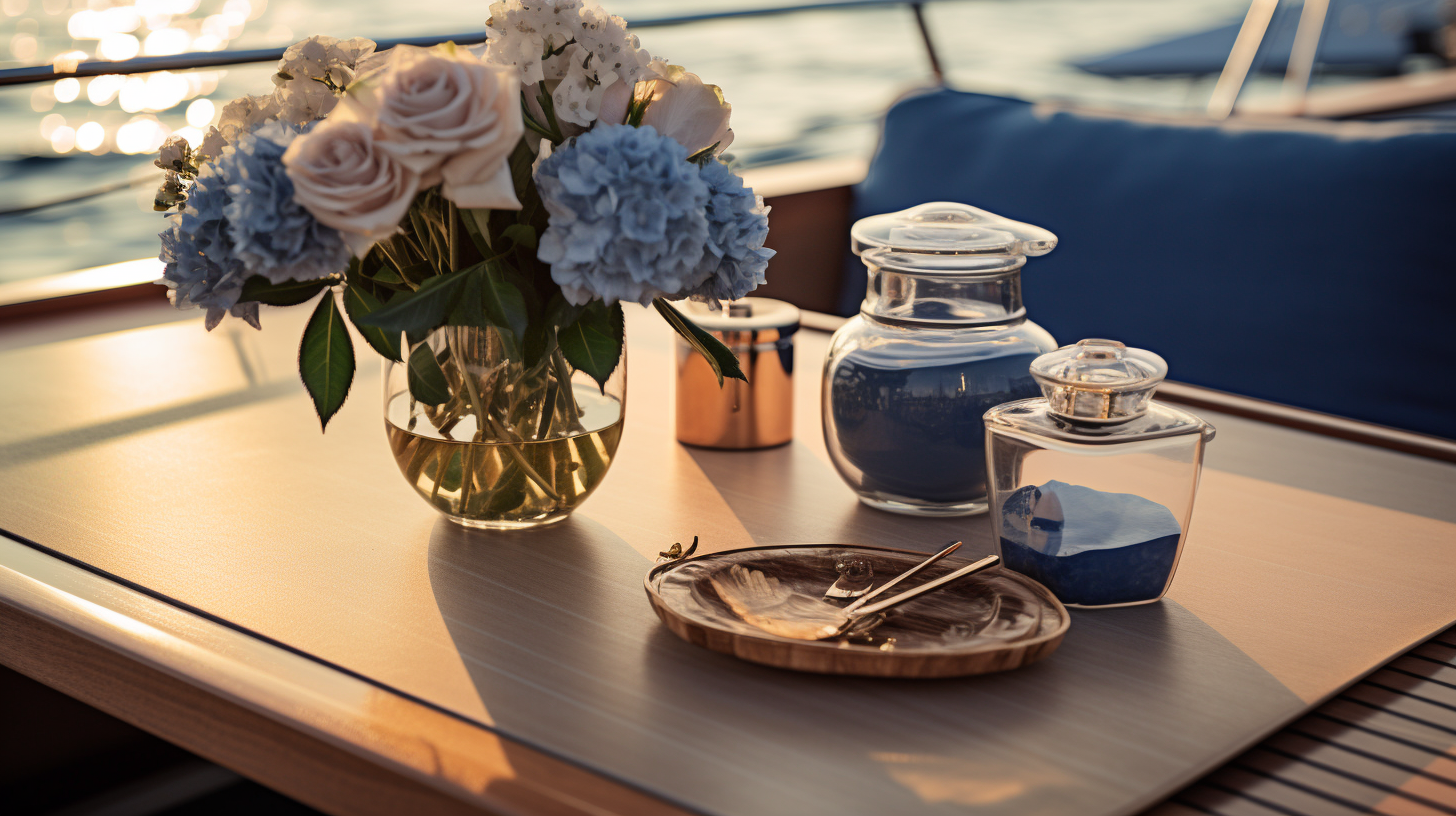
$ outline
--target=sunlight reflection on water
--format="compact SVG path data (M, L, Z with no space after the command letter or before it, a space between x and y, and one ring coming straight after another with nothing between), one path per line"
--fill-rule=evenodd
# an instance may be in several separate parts
M878 116L898 94L929 81L928 63L908 8L866 8L641 30L644 46L721 86L734 107L735 155L747 166L870 152ZM1162 79L1111 79L1084 74L1066 64L1069 60L1127 48L1228 22L1240 15L1244 0L964 0L931 4L925 12L952 86L1035 99L1054 97L1170 109L1202 107L1212 80ZM163 134L189 125L189 101L211 97L217 107L234 96L269 90L267 65L227 70L200 87L161 87L153 100L127 92L125 82L87 80L78 87L21 87L0 90L0 164L0 209L61 197L150 172L148 154L120 155L117 147L141 151ZM233 49L283 45L306 34L397 36L480 30L488 4L438 5L431 15L400 15L396 4L367 0L354 5L347 21L321 2L242 0L137 0L134 8L175 13L166 20L144 16L128 33L156 54L172 50L178 35L155 36L187 24ZM1 282L156 254L161 219L150 210L152 189L145 186L32 214L0 218ZM71 34L103 35L101 18L85 17L80 27L70 4L45 0L3 0L4 27L35 41L33 63L79 47L94 51L102 40L70 39ZM686 3L672 0L615 0L607 8L631 19L718 9L775 5L774 0L728 0ZM32 42L4 38L14 58ZM95 142L98 131L105 134L95 156L77 152ZM193 38L192 48L211 43Z

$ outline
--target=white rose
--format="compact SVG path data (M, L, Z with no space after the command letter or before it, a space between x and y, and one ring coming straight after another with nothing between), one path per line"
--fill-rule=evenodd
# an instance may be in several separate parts
M279 111L278 103L271 95L265 96L241 96L224 105L219 116L218 128L231 140L242 133L252 131L268 121L277 118Z
M357 120L340 111L293 141L281 159L294 186L294 199L322 223L339 230L355 255L362 258L373 244L394 235L420 188L420 176L380 149L369 123Z
M704 84L699 77L676 66L669 66L666 75L643 83L648 88L636 90L639 97L645 93L650 100L640 124L653 126L659 133L671 137L685 147L690 155L716 145L714 153L720 153L731 144L734 135L728 124L732 109L718 86Z
M280 86L275 93L278 101L280 117L298 127L327 117L338 104L339 96L326 85L311 79L295 79Z
M634 97L634 84L626 82L616 82L607 88L603 94L598 112L598 121L604 124L625 124L629 106Z
M360 120L372 122L376 129L376 146L422 177L422 187L442 182L444 195L463 208L520 209L510 172L509 157L525 131L520 106L520 76L515 69L486 64L467 50L448 44L429 49L401 45L392 49L383 68L352 91L344 103Z

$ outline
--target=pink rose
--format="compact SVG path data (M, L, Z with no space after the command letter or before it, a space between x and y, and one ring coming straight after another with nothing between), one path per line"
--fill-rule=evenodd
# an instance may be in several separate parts
M424 187L443 182L443 194L463 208L520 209L509 167L509 157L525 131L520 106L520 74L514 69L486 64L466 50L447 44L428 49L403 45L392 48L382 70L354 88L342 105L355 109L357 118L375 125L377 147L420 176Z
M362 258L372 245L395 234L421 186L419 175L398 161L393 155L380 149L369 123L356 120L344 111L339 110L308 133L298 136L286 150L282 160L294 187L294 199L321 222L340 231L354 254Z

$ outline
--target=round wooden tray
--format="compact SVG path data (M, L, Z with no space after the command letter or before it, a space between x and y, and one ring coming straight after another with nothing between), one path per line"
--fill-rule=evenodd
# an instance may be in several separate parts
M845 557L865 558L873 568L876 586L927 558L927 553L853 545L790 545L732 550L659 564L645 576L645 589L656 614L675 634L692 643L753 662L796 670L831 674L915 678L964 676L1018 668L1046 657L1059 646L1071 622L1067 610L1044 586L1015 572L997 568L965 578L892 611L886 621L865 636L846 640L808 641L776 636L743 621L720 599L709 578L736 565L777 578L784 586L817 599L839 578L834 565ZM970 562L949 557L926 572L926 580ZM919 585L920 577L905 582L909 586Z

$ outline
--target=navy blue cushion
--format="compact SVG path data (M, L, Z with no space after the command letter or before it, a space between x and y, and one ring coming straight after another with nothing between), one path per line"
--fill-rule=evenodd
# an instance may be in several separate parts
M1086 337L1108 337L1153 350L1167 358L1172 379L1435 435L1456 437L1456 332L1451 331L1456 288L1456 131L1429 123L1359 122L1264 125L1162 121L1039 108L1023 101L937 89L904 99L889 110L879 151L856 195L856 218L936 200L959 201L1048 228L1061 238L1053 254L1028 261L1023 286L1029 315L1064 344ZM863 267L847 270L844 313L852 313L864 291Z

